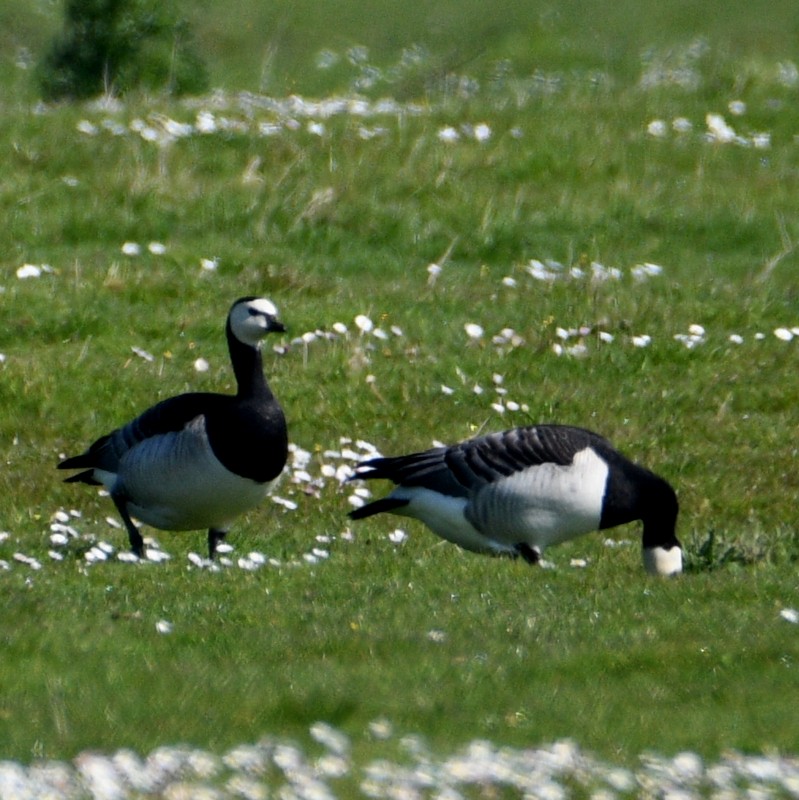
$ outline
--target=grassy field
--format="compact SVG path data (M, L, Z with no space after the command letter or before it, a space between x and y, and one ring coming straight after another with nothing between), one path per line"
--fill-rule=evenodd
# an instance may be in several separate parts
M427 5L413 21L393 3L270 4L237 4L241 18L210 1L194 19L218 93L185 101L136 96L117 106L36 108L29 67L58 23L49 4L0 5L5 51L18 54L2 64L0 283L0 448L0 598L0 756L21 760L185 742L217 752L267 733L304 740L313 721L326 721L353 737L364 760L384 746L364 735L372 721L384 720L446 752L478 737L523 748L567 737L604 758L630 763L641 753L794 752L799 731L794 705L799 657L797 494L799 147L797 17L790 2L696 12L693 4L627 4L597 18L584 3L503 3L490 24L470 4ZM671 481L678 490L688 571L675 581L644 576L636 526L552 549L550 570L469 555L440 542L422 527L387 517L347 527L352 487L333 474L369 445L391 454L539 420L590 426ZM141 565L118 561L127 544L109 501L85 487L63 486L54 465L156 400L188 389L229 390L232 382L222 331L230 301L246 294L266 294L278 305L290 332L265 359L268 376L286 411L296 452L276 497L233 528L227 566L215 572L196 568L188 554L203 551L203 534L152 534L169 559ZM332 103L359 90L360 105Z

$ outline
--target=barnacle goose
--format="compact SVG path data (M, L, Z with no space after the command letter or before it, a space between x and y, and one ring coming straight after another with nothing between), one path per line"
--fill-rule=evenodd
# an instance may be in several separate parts
M234 302L227 317L226 332L231 361L237 384L237 394L186 393L161 401L130 422L95 441L85 453L60 461L58 469L83 469L65 481L106 486L126 527L133 553L143 556L143 539L132 518L163 530L185 530L208 528L208 555L212 560L219 542L224 538L234 518L261 502L287 461L288 441L285 417L264 376L260 344L266 334L285 331L274 304L266 298L244 297Z
M441 537L470 551L519 557L536 564L546 547L595 530L610 528L639 519L643 522L643 563L648 572L667 576L682 571L682 549L675 532L679 504L674 490L665 480L621 455L605 438L582 428L562 425L536 425L485 435L455 445L397 457L375 458L360 463L352 479L387 479L397 485L389 495L349 512L356 521L385 511L418 519Z

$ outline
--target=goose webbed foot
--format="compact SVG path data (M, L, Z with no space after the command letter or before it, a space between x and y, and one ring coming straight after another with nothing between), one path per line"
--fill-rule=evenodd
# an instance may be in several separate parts
M138 558L143 558L144 554L143 539L138 529L132 520L126 508L127 499L124 496L111 493L111 497L123 521L128 533L131 550Z
M516 554L529 564L534 565L539 563L540 559L540 553L528 544L524 542L519 542L514 547Z
M208 534L208 546L209 560L214 560L218 544L225 539L227 531L224 531L216 529L209 529Z

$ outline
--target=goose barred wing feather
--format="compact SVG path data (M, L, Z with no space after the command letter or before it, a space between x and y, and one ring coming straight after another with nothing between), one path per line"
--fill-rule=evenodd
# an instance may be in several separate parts
M590 445L600 452L611 447L607 440L587 430L569 426L539 425L516 428L475 438L449 447L441 447L404 456L372 459L361 464L355 477L366 479L388 479L397 485L424 487L445 495L466 497L482 487L530 467L548 463L563 465L571 464L576 453Z

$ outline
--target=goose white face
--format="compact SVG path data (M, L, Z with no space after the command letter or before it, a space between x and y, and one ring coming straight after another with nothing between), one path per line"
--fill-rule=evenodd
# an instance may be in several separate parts
M270 332L280 332L284 330L284 326L279 321L277 308L271 301L265 298L256 298L251 300L241 301L235 304L230 313L230 323L232 332L240 341L251 346L256 346Z

